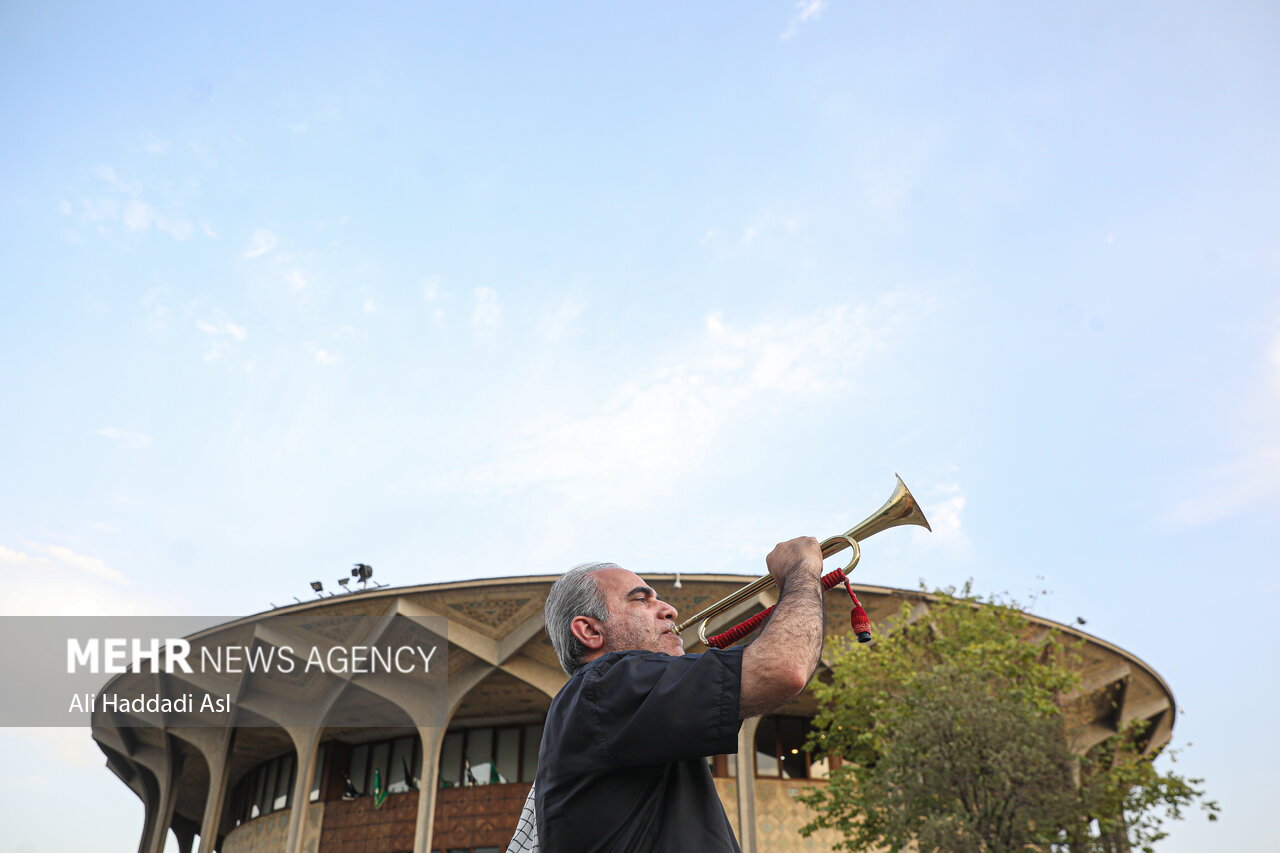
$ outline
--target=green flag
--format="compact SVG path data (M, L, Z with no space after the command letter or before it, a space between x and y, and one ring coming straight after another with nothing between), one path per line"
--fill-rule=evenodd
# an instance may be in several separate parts
M380 769L375 767L373 790L374 803L375 809L381 807L384 803L388 795L388 791L383 788L380 771Z

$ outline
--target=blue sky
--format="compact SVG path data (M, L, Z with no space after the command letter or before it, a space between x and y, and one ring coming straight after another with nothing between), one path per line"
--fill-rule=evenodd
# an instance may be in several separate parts
M1179 700L1179 770L1203 778L1225 811L1214 826L1192 815L1158 849L1262 851L1270 834L1278 660L1266 623L1280 516L1280 163L1274 153L1280 122L1280 13L1268 3L865 4L819 2L748 4L376 4L355 14L348 5L7 3L0 11L0 380L9 415L1 421L0 560L6 613L255 613L364 562L391 585L559 571L579 561L611 558L639 571L762 572L765 552L779 538L839 533L880 504L899 471L925 505L936 532L893 531L868 543L857 581L898 586L963 584L1010 595L1138 654L1166 678ZM143 811L80 731L0 732L9 777L0 810L15 850L113 850L136 843Z

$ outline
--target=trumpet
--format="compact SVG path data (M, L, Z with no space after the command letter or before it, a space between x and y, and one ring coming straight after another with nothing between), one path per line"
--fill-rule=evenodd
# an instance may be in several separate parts
M871 515L844 533L830 537L820 544L824 559L848 548L852 550L852 555L847 565L823 577L824 591L843 582L847 586L856 606L855 614L861 608L848 583L847 574L853 570L860 560L860 541L892 527L908 525L920 526L931 531L931 527L918 503L899 475L895 475L898 483L889 499ZM726 642L742 638L760 624L771 608L719 636L708 638L706 630L710 620L774 586L776 582L772 575L766 575L709 606L683 622L674 629L677 635L696 624L698 638L708 646L729 634L736 634ZM870 639L870 634L859 630L859 640L864 642Z

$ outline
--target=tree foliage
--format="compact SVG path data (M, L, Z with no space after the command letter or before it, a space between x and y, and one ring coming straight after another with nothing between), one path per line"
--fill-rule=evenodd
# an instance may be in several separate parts
M826 783L801 797L817 814L803 832L832 827L844 837L840 847L853 851L881 847L896 853L914 842L921 852L992 853L1050 848L1070 853L1118 853L1135 849L1150 852L1167 818L1178 818L1197 801L1213 815L1217 804L1205 800L1198 780L1158 771L1141 750L1141 725L1131 726L1082 757L1070 751L1072 725L1060 708L1061 699L1079 684L1068 663L1073 652L1056 634L1033 627L1016 607L976 599L968 589L937 592L927 609L908 603L871 647L850 643L828 649L833 677L814 686L821 705L809 747L815 752L843 758Z

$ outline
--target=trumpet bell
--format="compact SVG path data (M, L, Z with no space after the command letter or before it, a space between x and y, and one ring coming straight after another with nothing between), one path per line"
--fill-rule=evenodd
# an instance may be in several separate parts
M859 541L865 538L893 527L908 525L920 526L931 532L931 527L920 506L899 475L895 474L897 484L889 499L873 514L848 531L844 535Z
M888 500L876 511L843 534L831 537L822 543L823 558L829 557L871 536L893 527L910 525L932 530L919 504L901 478L895 474L897 485ZM775 582L771 575L766 575L706 608L683 622L674 629L678 635L693 625L699 625L698 636L706 643L706 622L773 586ZM851 571L857 561L857 548L855 547L855 557L845 569Z

